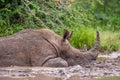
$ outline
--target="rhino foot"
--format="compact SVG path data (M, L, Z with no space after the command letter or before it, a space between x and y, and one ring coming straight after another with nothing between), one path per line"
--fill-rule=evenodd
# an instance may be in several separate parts
M56 58L52 59L51 59L46 62L43 66L46 67L68 67L68 63L63 59L59 57Z

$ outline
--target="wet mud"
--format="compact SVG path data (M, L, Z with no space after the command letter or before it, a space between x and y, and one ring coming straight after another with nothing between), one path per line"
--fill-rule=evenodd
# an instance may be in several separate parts
M41 67L20 67L16 66L6 67L1 67L0 70L0 80L96 80L96 78L105 77L116 76L120 76L120 53L113 53L109 55L99 55L98 60L87 65L83 66L77 65L68 67L60 68Z

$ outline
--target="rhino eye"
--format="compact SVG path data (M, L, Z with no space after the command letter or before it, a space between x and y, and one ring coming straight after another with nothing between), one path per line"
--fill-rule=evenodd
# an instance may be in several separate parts
M76 54L75 58L79 58L78 54L77 56Z

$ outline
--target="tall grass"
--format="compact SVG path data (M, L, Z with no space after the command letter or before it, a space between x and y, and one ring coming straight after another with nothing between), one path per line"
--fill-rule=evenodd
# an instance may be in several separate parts
M116 51L120 49L120 32L118 31L119 32L107 31L101 31L101 44L102 50L107 52L110 51L108 52L112 51Z
M72 38L70 42L72 45L78 48L80 48L84 46L85 45L87 45L88 48L92 47L94 45L95 41L95 29L84 27L80 28L76 28L70 29L74 31L73 32Z
M88 27L84 27L80 28L73 28L69 30L73 30L74 32L71 40L70 43L77 48L80 48L84 46L84 44L86 44L88 49L89 49L94 46L96 39L96 29ZM109 52L116 51L120 49L120 44L119 46L120 42L120 32L106 31L98 30L100 33L100 42L101 46L100 44L101 48L101 52L108 53Z

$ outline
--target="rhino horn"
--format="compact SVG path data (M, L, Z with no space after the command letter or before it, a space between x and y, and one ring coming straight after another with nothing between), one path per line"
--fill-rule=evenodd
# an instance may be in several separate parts
M93 52L95 50L99 51L100 47L100 38L99 31L96 31L96 42L93 48Z
M99 31L96 31L96 42L93 48L89 50L90 54L96 59L99 53L100 47L100 36Z

